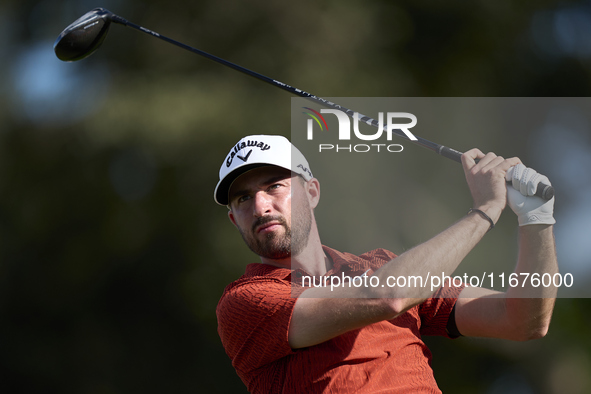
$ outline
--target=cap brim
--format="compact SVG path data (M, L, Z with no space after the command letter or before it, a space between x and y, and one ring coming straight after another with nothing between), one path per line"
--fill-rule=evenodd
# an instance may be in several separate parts
M228 193L231 186L235 179L246 172L256 168L266 166L270 166L270 164L264 163L252 163L254 164L244 165L237 168L225 176L224 179L219 182L214 192L214 197L216 202L221 205L228 205L229 201Z

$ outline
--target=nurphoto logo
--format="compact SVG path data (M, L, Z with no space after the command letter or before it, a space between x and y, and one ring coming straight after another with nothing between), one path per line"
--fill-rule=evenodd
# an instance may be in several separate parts
M320 112L308 107L303 107L306 111L302 112L310 117L307 121L307 140L314 140L314 129L316 124L320 132L329 132L327 121L322 114L330 114L335 115L338 123L338 141L350 141L352 138L351 128L355 139L363 141L375 141L381 138L384 132L386 133L386 141L391 141L393 133L407 138L416 142L417 138L408 130L417 124L417 119L415 115L405 112L378 112L378 120L373 119L355 112L348 113L344 111L335 109L320 109ZM399 144L387 144L383 143L338 145L323 143L319 145L319 152L327 151L368 152L374 150L378 152L382 151L386 151L394 153L402 152L403 146ZM372 134L365 134L361 132L359 125L360 121L377 128L376 132ZM398 123L401 119L405 119L410 122L404 123ZM353 127L351 127L351 116L353 119Z

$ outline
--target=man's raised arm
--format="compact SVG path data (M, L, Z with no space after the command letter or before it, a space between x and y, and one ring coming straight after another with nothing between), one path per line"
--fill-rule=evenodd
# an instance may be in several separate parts
M428 241L406 252L388 263L374 273L382 284L386 282L388 277L413 276L427 277L428 273L451 275L463 259L481 239L491 226L488 218L496 223L507 202L507 188L505 178L507 171L521 162L518 158L504 159L491 153L486 155L474 148L463 155L463 165L474 202L473 208L480 210L466 216L444 231ZM311 288L303 292L296 302L289 330L289 343L292 348L311 346L328 340L348 331L380 321L394 318L422 302L433 294L434 290L427 286L388 287L390 286L367 287Z
M461 334L468 336L495 337L516 340L528 340L544 336L548 330L558 288L553 286L558 269L553 231L553 207L554 199L546 201L534 196L535 188L540 181L550 184L548 179L532 170L520 165L508 173L507 180L512 182L514 188L508 188L508 202L513 211L517 214L519 225L519 255L512 281L507 281L508 289L505 294L479 288L465 288L456 304L456 323Z

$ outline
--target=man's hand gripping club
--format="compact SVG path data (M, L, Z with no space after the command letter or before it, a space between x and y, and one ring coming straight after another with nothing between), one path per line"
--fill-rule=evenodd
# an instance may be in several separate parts
M506 180L511 183L513 187L507 187L509 205L518 217L519 226L542 224L550 225L556 222L553 216L554 198L546 201L534 195L537 187L538 183L543 182L551 186L551 184L548 178L532 169L526 167L522 164L518 164L507 171L506 176Z
M532 169L524 166L519 158L505 159L492 153L485 154L477 149L472 149L461 156L467 182L473 198L475 208L483 211L496 223L507 203L518 217L519 226L538 224L554 224L553 212L554 198L546 201L534 195L539 182L551 184L548 178ZM512 187L507 187L506 182L511 182Z

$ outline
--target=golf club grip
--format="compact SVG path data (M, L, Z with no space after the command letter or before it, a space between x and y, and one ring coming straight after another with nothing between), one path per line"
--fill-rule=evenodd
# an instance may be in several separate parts
M554 188L550 185L540 182L537 187L535 195L545 200L551 200L554 196ZM462 153L451 148L446 147L441 145L437 150L437 153L445 157L455 161L461 163L461 159ZM478 160L475 161L478 162Z

